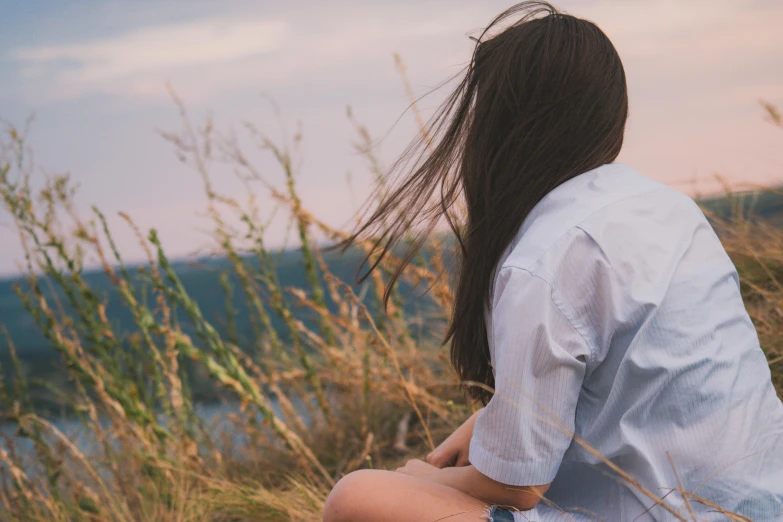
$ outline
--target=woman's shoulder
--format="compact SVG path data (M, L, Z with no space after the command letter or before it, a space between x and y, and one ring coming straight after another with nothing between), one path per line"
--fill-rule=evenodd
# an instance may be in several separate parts
M709 226L707 220L692 199L670 187L650 179L625 165L614 163L595 169L570 180L554 190L536 206L507 250L500 267L511 266L537 272L546 277L547 267L560 261L561 256L609 256L613 258L626 253L636 257L651 249L665 256L672 256L684 239L697 228Z
M689 288L694 289L696 284L711 285L711 277L723 279L735 270L709 223L693 200L666 186L654 183L633 185L624 191L615 190L609 199L604 191L587 197L602 200L600 205L594 205L587 212L577 213L562 206L539 214L536 221L517 240L500 266L495 283L496 288L515 277L518 284L524 284L531 276L547 281L552 300L592 347L608 346L605 338L612 330L611 325L619 324L631 317L640 318L663 302L674 278L700 271L704 273L701 278L690 278ZM586 187L581 194L590 194L590 188ZM564 202L566 194L560 194L559 198Z

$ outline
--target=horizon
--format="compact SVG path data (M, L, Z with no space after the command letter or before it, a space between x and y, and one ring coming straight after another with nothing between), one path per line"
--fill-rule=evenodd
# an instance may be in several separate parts
M168 261L173 265L186 265L191 264L196 265L202 262L227 260L225 254L216 255L212 254L188 254L178 257L168 257ZM0 284L21 280L26 276L24 272L11 273L7 274L0 272ZM300 246L283 246L279 248L271 248L269 253L277 255L300 252ZM725 193L717 193L715 194L705 195L695 200L700 203L719 201L727 197ZM131 270L149 266L148 259L124 262L125 267ZM105 273L104 269L99 265L84 265L83 274ZM730 193L734 195L755 195L765 192L767 189L748 189ZM777 187L769 187L771 193L780 195L783 201L783 195L780 191L783 186ZM319 242L318 247L323 248L330 243ZM255 256L250 252L245 252L244 256ZM45 275L45 272L37 271L38 276ZM120 265L110 264L115 270ZM338 256L343 254L338 252Z

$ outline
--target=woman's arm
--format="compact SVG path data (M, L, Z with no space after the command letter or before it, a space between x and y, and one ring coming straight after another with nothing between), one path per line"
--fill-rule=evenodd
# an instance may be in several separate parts
M455 440L469 440L469 465L462 467L445 467L441 469L420 461L411 461L399 471L445 485L486 502L527 510L535 507L556 476L564 456L573 439L576 409L588 361L592 352L584 334L577 330L562 307L553 299L553 290L549 282L521 268L507 267L500 271L492 313L493 367L495 371L495 393L481 414L472 419L470 438L464 437L462 428Z
M537 486L510 486L496 481L482 474L473 465L457 468L446 468L438 470L430 476L430 480L453 488L492 504L515 508L522 511L532 509L540 500L549 488L549 484Z
M482 474L471 465L460 467L450 467L439 469L420 460L411 460L403 467L396 471L422 478L453 488L490 504L514 508L522 511L532 509L540 500L549 488L549 484L537 486L511 486L496 481Z

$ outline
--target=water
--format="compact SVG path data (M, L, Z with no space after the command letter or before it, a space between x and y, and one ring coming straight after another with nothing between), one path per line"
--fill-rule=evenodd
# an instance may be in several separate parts
M240 417L240 423L245 416L248 423L252 420L247 413L242 413L239 403L221 403L195 404L194 410L206 433L219 450L228 446L236 448L248 445L244 431L235 429L237 425L236 417ZM98 454L100 448L92 430L77 418L73 417L46 418L84 455ZM28 437L19 437L16 425L8 423L0 424L0 446L9 451L12 446L19 455L33 454L33 443ZM55 442L57 438L44 431L46 441ZM163 427L168 423L164 414L157 417ZM300 412L306 410L303 403L293 405ZM277 415L281 415L280 409L276 402L272 403ZM259 424L262 419L261 414L255 413L255 419ZM108 428L108 421L102 419L101 424ZM36 471L25 470L28 474L35 475ZM303 419L308 422L307 415L302 414ZM0 463L0 470L6 467Z

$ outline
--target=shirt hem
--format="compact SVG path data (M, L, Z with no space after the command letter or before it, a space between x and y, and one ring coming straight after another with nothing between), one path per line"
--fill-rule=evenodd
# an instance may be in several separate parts
M525 461L508 461L498 457L482 446L476 439L472 439L469 448L470 463L482 474L500 483L512 486L537 486L549 484L554 480L560 465L560 461L541 461L537 462Z

